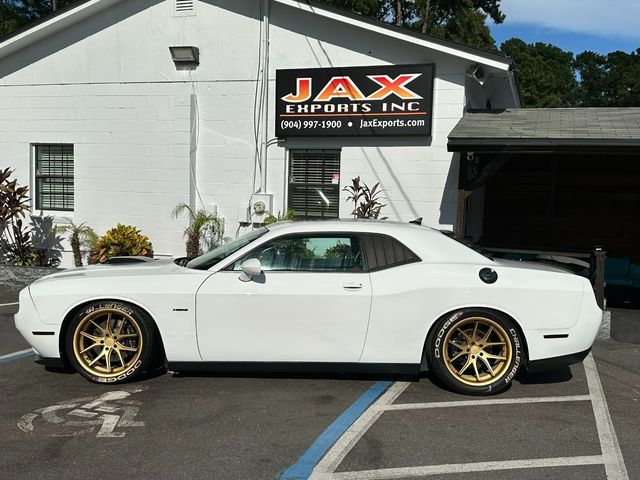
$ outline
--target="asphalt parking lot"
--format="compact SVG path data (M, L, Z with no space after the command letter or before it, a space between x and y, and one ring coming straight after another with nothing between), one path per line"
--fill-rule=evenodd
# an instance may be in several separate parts
M0 306L0 478L77 479L105 477L115 474L132 478L295 479L380 479L384 478L443 479L604 479L619 480L640 478L640 346L608 340L598 342L584 364L553 372L521 376L506 393L488 398L467 397L447 392L433 382L427 374L422 379L362 377L244 377L217 375L161 375L124 386L92 385L77 374L50 372L37 364L12 324L17 305Z

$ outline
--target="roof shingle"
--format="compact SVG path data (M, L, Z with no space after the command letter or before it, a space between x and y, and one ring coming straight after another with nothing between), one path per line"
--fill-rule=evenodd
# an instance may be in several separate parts
M627 146L634 144L640 145L640 108L551 108L529 109L509 109L497 111L467 112L449 135L449 150L458 150L458 146L467 146L474 143L499 146L523 144L531 145L574 144L589 144L614 145L618 143Z

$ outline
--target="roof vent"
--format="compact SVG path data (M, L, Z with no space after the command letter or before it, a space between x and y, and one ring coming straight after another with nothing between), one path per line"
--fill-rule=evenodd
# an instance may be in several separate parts
M195 0L175 0L175 15L181 16L186 15L195 15Z

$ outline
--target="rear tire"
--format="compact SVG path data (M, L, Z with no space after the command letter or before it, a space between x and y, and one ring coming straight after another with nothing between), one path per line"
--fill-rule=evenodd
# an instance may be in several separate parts
M112 301L98 301L85 306L74 316L67 330L65 341L65 353L72 367L91 382L117 384L136 379L144 372L155 367L155 358L158 351L159 336L155 325L148 315L139 308L124 302Z
M429 367L444 385L457 392L470 395L490 395L505 390L517 374L523 361L522 347L523 343L519 331L509 318L496 312L482 309L463 309L448 315L438 321L428 339L425 350Z

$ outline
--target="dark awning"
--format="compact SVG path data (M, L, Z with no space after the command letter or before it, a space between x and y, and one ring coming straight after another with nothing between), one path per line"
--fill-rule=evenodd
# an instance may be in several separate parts
M514 109L467 112L449 134L448 150L454 152L507 152L584 151L590 152L615 150L617 152L640 152L640 108L542 108L538 109Z

